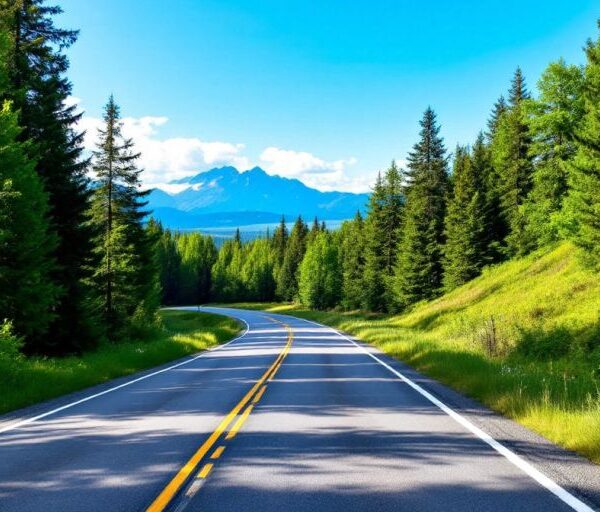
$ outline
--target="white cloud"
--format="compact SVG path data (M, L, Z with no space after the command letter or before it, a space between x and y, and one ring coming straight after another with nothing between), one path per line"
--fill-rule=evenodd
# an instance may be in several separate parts
M196 138L180 138L159 139L159 128L163 126L169 121L167 117L146 116L139 118L123 118L123 136L133 139L136 151L141 153L139 164L144 170L142 177L145 184L149 186L163 185L173 180L185 177L209 168L224 165L231 165L241 169L246 169L250 167L249 159L241 154L244 149L245 145L216 141L206 141ZM93 150L97 141L97 130L103 123L102 119L84 116L80 122L79 129L86 131L84 145L86 149ZM176 187L160 187L171 188L175 191Z
M268 147L260 155L261 166L270 174L277 175L299 179L309 186L323 190L334 190L363 191L368 190L368 185L363 177L350 176L346 169L358 162L354 157L332 161L326 161L308 152L289 150L273 147Z
M254 162L244 154L246 149L244 144L218 141L205 141L198 138L188 137L160 138L160 129L170 121L166 116L145 116L138 118L123 118L123 135L134 140L136 151L142 153L139 164L144 170L142 177L145 186L158 187L170 193L177 193L188 186L168 183L217 166L231 165L242 171L251 168ZM357 161L355 157L331 161L326 161L308 152L288 150L271 146L263 150L259 157L259 164L270 174L299 179L309 186L322 190L342 190L358 192L368 191L374 180L377 172L359 175L348 171ZM93 150L97 141L97 129L103 125L103 119L92 117L82 116L78 129L87 131L83 144L87 150ZM82 104L78 98L72 97L66 102L70 105Z

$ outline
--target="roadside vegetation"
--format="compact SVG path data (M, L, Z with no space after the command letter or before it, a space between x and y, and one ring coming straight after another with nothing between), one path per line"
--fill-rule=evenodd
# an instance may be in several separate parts
M43 357L26 357L19 354L21 340L12 335L6 325L0 331L0 414L136 372L207 349L232 339L240 330L240 325L235 321L223 316L204 313L169 310L159 312L160 321L143 339L134 341L123 341L118 344L107 342L96 349L77 356L59 358Z
M408 313L393 315L349 311L315 311L298 305L274 303L239 303L237 307L259 309L311 319L344 331L376 346L388 354L480 401L493 409L510 417L564 447L575 451L600 464L600 283L596 273L583 266L573 245L566 243L552 249L546 249L485 271L482 276L433 301L420 304Z

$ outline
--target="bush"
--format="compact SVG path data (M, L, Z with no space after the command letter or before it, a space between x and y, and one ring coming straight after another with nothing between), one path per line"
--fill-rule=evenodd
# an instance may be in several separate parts
M12 362L22 357L21 353L21 349L23 346L23 339L14 334L12 323L5 319L0 326L0 361L5 362Z

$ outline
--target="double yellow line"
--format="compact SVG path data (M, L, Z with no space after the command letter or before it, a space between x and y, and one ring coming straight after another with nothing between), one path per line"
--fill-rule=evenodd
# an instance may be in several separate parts
M283 349L274 362L238 403L225 417L211 434L175 476L146 510L146 512L162 512L169 504L183 485L198 466L204 457L219 439L243 408L251 401L253 402L245 409L228 433L225 439L230 439L234 437L264 392L266 387L265 383L273 378L283 362L289 351L293 342L293 333L289 325L273 318L269 318L274 322L282 324L288 332L287 342Z

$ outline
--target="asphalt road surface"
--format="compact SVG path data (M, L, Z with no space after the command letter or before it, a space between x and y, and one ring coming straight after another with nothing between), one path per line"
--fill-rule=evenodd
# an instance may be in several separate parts
M598 467L554 445L403 365L331 329L301 319L249 311L207 308L243 320L248 330L225 347L0 418L0 511L218 511L303 512L326 511L588 511L600 509L600 472Z

